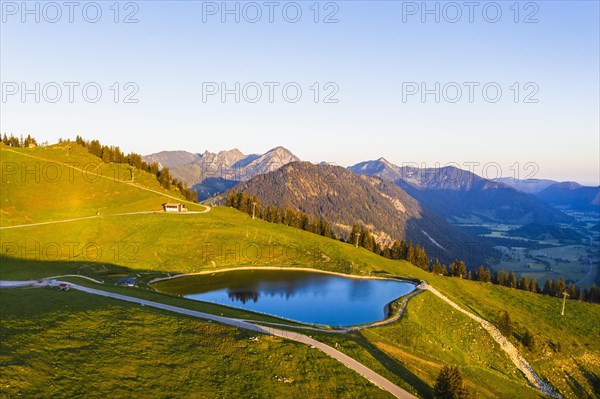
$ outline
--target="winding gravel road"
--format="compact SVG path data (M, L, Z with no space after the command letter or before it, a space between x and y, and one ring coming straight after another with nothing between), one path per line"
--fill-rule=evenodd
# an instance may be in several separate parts
M239 319L224 317L165 304L83 286L67 282L70 287L87 293L135 303L142 305L190 316L218 322L224 324L279 337L308 345L319 350L340 362L350 369L359 374L380 388L388 392L397 398L412 399L416 397L352 358L329 346L306 335L286 330L258 325ZM48 285L49 281L44 283L33 281L0 281L0 288L8 288L30 286L39 286ZM54 280L52 284L59 284L64 282Z
M213 321L228 325L299 342L320 350L356 372L380 388L389 392L397 398L416 398L416 397L352 358L333 348L304 334L272 327L258 325L245 320L230 318L173 306L161 303L78 285L66 281L70 287L87 293L135 303L177 313ZM485 329L507 354L516 367L523 373L532 386L544 394L557 399L562 399L562 396L538 376L533 369L517 350L499 331L493 324L464 309L431 286L423 282L419 285L420 289L427 290L446 302L455 309L482 325ZM50 284L57 285L64 282L55 280L30 280L26 281L0 281L0 288L13 288L31 286L46 286Z

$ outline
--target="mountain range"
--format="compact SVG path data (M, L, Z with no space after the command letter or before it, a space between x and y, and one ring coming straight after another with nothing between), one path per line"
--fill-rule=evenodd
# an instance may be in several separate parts
M381 158L377 160L359 163L349 168L353 173L372 175L392 181L421 203L454 223L479 223L486 222L520 224L534 223L551 224L571 221L571 218L533 195L522 192L506 184L486 179L471 172L450 166L441 168L418 168L406 166L400 167Z
M596 213L600 215L600 187L583 186L575 182L562 182L551 185L535 195L542 200L552 205L566 208L571 210Z
M288 207L302 211L310 215L318 215L332 222L335 231L344 235L349 233L353 224L357 223L371 230L380 244L389 245L396 239L411 241L424 247L429 255L448 263L458 258L468 260L473 265L483 260L482 249L478 239L452 225L434 212L424 206L394 183L376 176L358 175L343 167L321 164L317 165L306 162L299 162L286 165L275 171L258 175L246 182L241 183L230 190L258 196L263 204Z
M559 183L558 181L546 179L516 179L513 177L502 177L495 180L496 181L510 186L522 192L530 194L535 194L554 184Z
M248 180L257 175L276 170L287 163L300 161L301 160L288 150L282 147L276 147L263 154L254 154L246 155L237 149L214 153L207 151L203 153L192 153L184 151L165 151L148 155L143 157L144 161L150 163L154 162L158 163L160 168L169 168L172 176L183 181L193 190L198 191L198 200L204 200L222 192L239 183Z
M468 171L453 167L431 168L400 167L382 158L359 163L347 168L356 174L377 176L395 183L415 199L454 223L468 223L495 222L517 224L538 223L547 224L572 222L571 218L555 208L559 207L588 212L598 212L600 204L600 189L596 187L586 187L573 182L559 182L547 179L534 179L516 180L510 177L488 180ZM183 181L193 190L198 191L198 200L205 200L221 193L241 182L247 181L257 175L276 170L286 164L302 161L290 151L280 146L263 153L246 155L237 149L216 152L193 153L185 151L165 151L144 156L144 160L149 163L156 162L160 168L169 168L172 176ZM319 165L329 165L324 161Z
M359 163L347 168L331 165L324 162L317 164L303 162L290 151L282 147L276 147L263 154L244 154L236 149L214 153L208 151L196 154L184 151L167 151L145 156L145 162L157 162L161 168L168 167L173 175L198 192L199 201L211 198L222 202L222 193L232 190L258 196L265 205L285 206L328 219L340 235L346 235L355 222L372 231L382 245L389 245L396 239L404 239L422 245L431 256L448 263L457 258L464 259L473 267L484 261L485 239L473 235L460 224L499 223L503 224L552 226L561 223L571 223L574 219L556 208L562 206L588 211L598 209L600 198L597 187L585 187L572 183L557 183L551 180L535 180L516 182L512 179L489 180L468 171L453 167L431 168L400 167L383 158Z

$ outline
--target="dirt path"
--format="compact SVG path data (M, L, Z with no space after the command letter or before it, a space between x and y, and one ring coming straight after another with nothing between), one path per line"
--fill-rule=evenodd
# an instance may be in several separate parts
M558 393L548 384L539 377L528 363L519 353L515 346L506 339L500 332L494 324L475 315L461 308L461 307L431 286L429 285L422 287L446 302L454 308L480 324L485 329L507 354L516 367L523 373L532 386L541 392L553 398L562 399L562 396Z
M225 317L173 306L161 303L82 286L67 282L72 289L76 289L87 293L121 300L172 312L217 322L228 325L299 342L320 350L324 353L340 362L350 369L359 374L380 388L388 392L397 398L408 399L416 399L416 397L354 359L335 349L309 336L291 331L258 325L239 319ZM0 288L7 288L39 285L39 281L0 281ZM59 284L64 282L54 280L52 284Z
M71 277L82 278L93 282L99 284L104 284L104 282L87 276L71 274L66 274L68 275L53 276L44 278L44 280L53 280L59 278L67 277Z
M75 218L67 219L63 220L42 222L26 224L8 226L4 226L0 227L0 230L19 228L38 226L45 225L49 225L61 223L65 223L83 220L92 219L103 217L118 216L136 215L145 214L166 214L166 212L158 211L137 211L135 212L131 212L115 214L101 215L97 215ZM208 212L206 211L186 211L188 212L177 213L173 213L173 215L200 214Z
M43 222L26 224L8 226L4 226L0 227L0 230L11 229L16 228L31 227L35 226L48 225L62 223L66 223L75 221L91 219L97 218L100 216L98 215L94 215L92 216L82 217L63 220Z
M125 184L146 191L155 193L178 201L178 202L190 204L197 206L202 206L206 209L203 211L197 211L200 213L205 213L210 212L211 208L208 205L196 203L176 197L167 193L155 190L130 182L123 181L121 180L100 174L98 178L102 178L123 184ZM5 148L1 151L6 151L14 153L23 156L35 159L46 162L60 165L77 170L84 173L88 173L89 171L61 162L55 160L51 160L36 156Z

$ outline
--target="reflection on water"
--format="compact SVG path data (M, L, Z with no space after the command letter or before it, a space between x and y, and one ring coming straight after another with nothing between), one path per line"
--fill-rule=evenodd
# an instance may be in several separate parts
M414 290L414 284L392 280L368 279L358 279L315 272L282 270L241 270L208 275L184 277L173 281L177 285L170 288L170 292L182 294L191 299L215 303L264 313L302 322L335 326L345 326L369 323L384 319L386 315L385 306L392 301Z
M233 301L238 301L244 304L251 300L255 303L257 302L260 294L256 291L246 291L244 292L228 292L228 297Z

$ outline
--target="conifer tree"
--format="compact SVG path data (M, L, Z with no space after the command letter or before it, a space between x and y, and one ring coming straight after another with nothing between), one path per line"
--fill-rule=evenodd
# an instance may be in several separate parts
M486 282L487 283L491 282L492 280L491 272L489 267L486 267L485 270L484 275L482 281Z
M529 291L537 293L538 291L538 287L536 278L537 277L533 276L529 284Z
M457 277L461 277L462 278L466 276L467 272L466 266L464 262L464 261L455 260L450 266L449 271L451 276Z
M571 282L567 288L566 290L570 298L574 299L579 297L579 289Z
M520 289L525 290L529 290L530 282L528 277L527 276L523 276L521 279L521 283L519 287Z
M442 265L437 258L436 258L432 266L432 273L437 274L443 274L443 270Z
M526 328L522 341L523 343L529 350L534 351L536 346L536 343L534 335L527 329Z
M595 284L594 284L588 289L586 289L586 301L593 303L600 303L600 288Z
M390 251L391 259L393 259L397 260L402 259L402 249L401 245L399 241L395 240L392 245Z
M554 295L562 295L566 290L566 285L563 278L562 277L555 281L554 284Z
M501 269L497 277L497 284L502 285L507 285L508 277L504 269Z
M158 179L159 183L164 187L167 189L170 189L171 183L171 179L170 172L168 168L164 168L159 172Z
M517 284L517 281L515 273L511 270L508 276L507 282L507 286L511 288L516 288Z
M414 247L412 243L413 242L410 242L407 247L406 253L406 257L405 259L409 262L413 264L415 264L415 260Z
M355 245L357 241L356 241L358 237L358 244L360 247L360 237L356 235L361 234L361 230L359 226L355 223L352 228L348 237L348 243Z
M434 398L439 399L466 399L469 395L463 384L462 376L458 368L454 366L444 366L437 377L434 389Z
M474 273L475 279L475 280L479 281L483 281L485 270L483 265L480 265L476 273Z
M553 280L550 279L546 280L546 281L542 290L543 294L553 296L555 292L554 289L554 284Z

